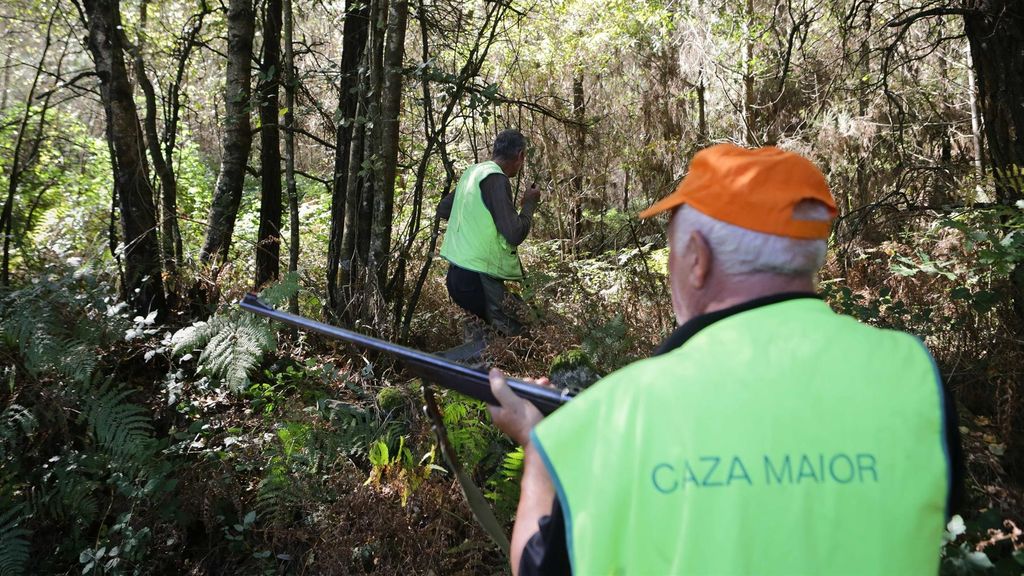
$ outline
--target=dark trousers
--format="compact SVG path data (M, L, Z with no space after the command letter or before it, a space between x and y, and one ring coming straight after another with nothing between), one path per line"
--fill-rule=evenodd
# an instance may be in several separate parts
M518 335L524 327L509 311L508 300L515 297L506 290L504 281L473 271L467 270L450 263L446 279L446 284L449 295L456 304L471 314L478 317L503 334L508 335Z

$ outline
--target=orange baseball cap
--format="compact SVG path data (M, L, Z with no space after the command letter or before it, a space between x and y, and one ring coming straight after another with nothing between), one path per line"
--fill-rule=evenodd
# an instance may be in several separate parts
M828 239L832 220L838 212L823 173L808 160L800 155L773 147L749 149L729 144L718 144L700 151L692 159L688 173L673 192L639 214L640 218L647 218L686 203L708 216L753 231L801 239ZM802 200L816 200L826 205L830 213L830 221L797 220L793 216L793 209Z

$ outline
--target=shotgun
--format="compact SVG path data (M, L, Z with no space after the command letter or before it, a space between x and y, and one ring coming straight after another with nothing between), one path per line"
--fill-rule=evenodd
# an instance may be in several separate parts
M359 347L387 354L399 360L411 374L424 380L458 392L492 405L498 404L490 389L488 373L481 369L475 369L455 363L437 356L380 339L367 336L301 316L277 310L259 299L254 293L248 293L238 305L250 312L300 328L353 344ZM508 385L517 395L531 402L546 416L571 399L572 395L568 390L560 391L512 378L507 378Z

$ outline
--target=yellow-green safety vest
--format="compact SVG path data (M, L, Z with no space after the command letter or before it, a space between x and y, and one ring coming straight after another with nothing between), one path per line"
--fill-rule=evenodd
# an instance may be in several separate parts
M821 300L802 297L740 312L707 326L674 351L632 364L606 377L540 423L531 436L555 484L565 519L570 560L575 575L763 574L770 575L881 574L934 576L937 572L950 473L944 430L943 394L933 359L918 339L905 333L874 328L835 313Z
M497 229L492 215L483 202L480 184L490 174L502 173L502 169L493 160L470 166L464 173L456 187L451 214L440 253L443 258L462 268L486 274L493 277L508 280L521 280L525 276L516 250Z

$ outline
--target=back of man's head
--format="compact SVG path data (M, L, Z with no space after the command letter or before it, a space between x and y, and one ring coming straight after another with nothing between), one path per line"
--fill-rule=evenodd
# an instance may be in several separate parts
M492 150L492 158L497 161L511 161L517 159L520 153L525 150L527 144L526 139L519 130L508 128L499 133L495 139Z
M823 239L802 239L754 231L713 218L690 206L680 206L672 218L673 238L676 243L686 242L692 232L699 232L705 239L714 256L714 266L722 273L731 276L766 274L813 277L824 263L828 243ZM798 220L830 222L831 216L828 206L815 200L803 200L793 208L793 217ZM682 250L683 246L672 246L676 250Z
M808 160L796 154L772 147L748 149L728 144L720 144L698 152L691 163L689 173L674 191L640 214L642 218L673 209L672 236L674 244L684 243L695 231L701 235L713 255L712 264L714 269L728 276L763 274L812 277L823 264L831 219L836 215L836 207L823 174ZM680 251L684 246L672 246Z

